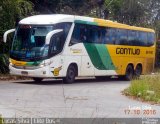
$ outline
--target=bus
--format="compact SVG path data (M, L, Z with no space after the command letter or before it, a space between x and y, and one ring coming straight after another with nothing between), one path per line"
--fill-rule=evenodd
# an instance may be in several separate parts
M16 29L12 29L5 32L3 37L5 43L7 40L7 35L12 32L14 32L14 36L12 44L10 51L10 62L9 66L10 70L10 74L15 75L31 77L34 80L38 82L43 80L45 78L59 78L63 79L64 83L73 83L76 77L86 77L90 76L98 78L106 77L111 76L116 76L125 77L125 79L130 80L135 76L138 77L143 74L147 74L152 72L154 67L155 59L155 31L151 29L133 26L128 25L108 20L101 19L81 16L72 15L56 14L51 15L37 15L25 18L20 21Z

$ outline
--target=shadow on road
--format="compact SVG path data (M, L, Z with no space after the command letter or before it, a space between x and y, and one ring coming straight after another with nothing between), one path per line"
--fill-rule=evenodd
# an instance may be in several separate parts
M122 80L118 78L114 78L100 79L91 78L87 79L83 78L85 79L76 79L75 83L72 83L73 86L73 84L90 83L102 83L107 82L105 83L109 82L112 83L110 82L115 83L119 83L123 82L124 84L124 82L129 83L126 81ZM32 84L37 85L54 85L65 84L65 82L64 84L63 80L57 79L58 80L52 79L54 80L51 79L47 79L49 80L44 80L41 82L35 82L31 80L15 81L12 83L27 84L31 84L34 85ZM66 85L70 85L72 84L66 84Z

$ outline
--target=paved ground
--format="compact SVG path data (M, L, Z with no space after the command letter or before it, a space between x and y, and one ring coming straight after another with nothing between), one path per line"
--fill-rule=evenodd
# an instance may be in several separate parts
M83 79L75 81L77 82L73 84L63 84L62 81L51 80L40 83L35 83L31 81L0 81L0 112L3 116L8 117L56 117L82 117L86 118L91 117L99 117L103 118L114 117L139 117L143 116L152 117L160 117L160 106L152 105L129 99L121 94L121 91L127 87L128 87L130 82L126 81L120 81L116 79L111 80L99 81L94 79L90 79L82 80ZM143 113L143 109L155 110L156 114L151 113L151 112L147 115ZM136 110L140 109L141 114L137 114ZM128 110L132 110L128 114ZM126 109L126 113L124 112Z

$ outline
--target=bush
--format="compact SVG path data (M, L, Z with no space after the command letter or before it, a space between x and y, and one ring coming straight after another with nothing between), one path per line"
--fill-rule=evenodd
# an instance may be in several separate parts
M3 121L2 117L1 116L0 114L0 124L4 124Z
M153 101L157 103L160 103L160 74L156 74L158 75L153 75L143 76L138 80L134 80L132 81L130 86L128 87L130 88L125 89L124 92L126 95L133 96L137 98L140 98L145 101Z
M8 55L4 54L0 54L0 74L5 74L9 73L9 59Z

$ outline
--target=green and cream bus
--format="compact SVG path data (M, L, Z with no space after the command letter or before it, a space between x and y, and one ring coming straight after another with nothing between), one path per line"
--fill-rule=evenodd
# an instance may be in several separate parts
M65 83L71 83L75 81L75 77L95 76L97 78L117 75L118 76L124 76L128 80L132 79L133 76L139 76L143 74L151 73L154 67L155 55L155 32L151 29L132 26L127 25L107 20L100 19L80 16L57 14L51 15L42 15L32 16L24 19L20 21L16 29L12 29L5 32L4 37L4 42L6 42L8 33L15 32L14 38L10 52L10 62L9 66L10 70L10 74L15 75L25 76L32 77L36 81L40 81L44 78L63 78Z

